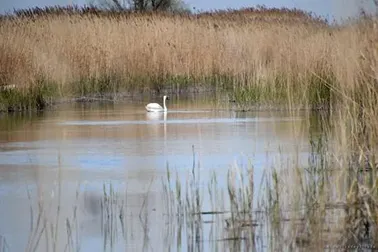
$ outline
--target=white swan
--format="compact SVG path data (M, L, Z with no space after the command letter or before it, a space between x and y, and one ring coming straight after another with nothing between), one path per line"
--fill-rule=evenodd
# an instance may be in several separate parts
M169 100L169 97L165 95L164 94L163 101L163 107L157 103L150 103L145 106L146 110L149 112L166 112L167 110L166 104L166 100Z

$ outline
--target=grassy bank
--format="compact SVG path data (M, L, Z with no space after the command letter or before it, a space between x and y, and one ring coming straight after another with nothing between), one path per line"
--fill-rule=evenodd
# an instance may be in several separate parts
M194 87L223 89L231 92L231 97L241 103L286 103L316 106L330 103L338 97L355 91L361 81L370 81L370 60L361 57L373 55L376 49L371 41L378 39L371 19L344 26L329 26L321 19L298 10L276 9L252 9L196 14L135 13L125 12L109 12L92 9L55 8L43 10L19 10L15 16L1 17L0 36L0 85L14 85L23 92L30 87L40 84L52 87L53 93L44 94L44 89L38 89L44 99L74 97L98 94L116 94L124 92L163 92L168 88L174 92ZM1 103L21 107L14 101L3 95Z

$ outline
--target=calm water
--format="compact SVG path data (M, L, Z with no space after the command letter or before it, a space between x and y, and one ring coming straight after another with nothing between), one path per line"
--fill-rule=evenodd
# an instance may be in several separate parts
M161 179L166 175L166 166L177 172L184 182L193 162L192 149L194 145L196 163L199 167L202 182L209 180L210 171L215 170L219 178L219 186L225 186L227 168L236 163L242 168L250 160L255 168L255 187L261 179L263 168L268 167L291 153L299 146L299 154L305 158L308 152L308 140L309 128L300 113L293 116L287 113L259 112L235 112L227 110L216 110L212 104L196 100L172 100L168 102L168 114L151 114L144 110L145 101L126 102L116 105L92 104L88 105L76 104L61 106L54 110L38 114L18 115L3 115L0 120L0 252L2 243L11 251L24 251L32 228L36 228L38 213L38 198L43 203L45 223L54 223L57 215L57 205L61 205L57 231L57 251L64 251L67 243L67 226L77 224L81 251L98 251L111 250L108 239L101 228L103 224L100 217L100 207L96 202L103 194L103 184L111 182L123 198L127 200L127 232L122 237L117 230L117 238L113 241L114 251L140 251L144 249L148 251L165 251L169 248L177 250L177 240L173 234L175 245L167 238L169 231L164 216ZM51 244L52 231L49 226L40 239L40 246L37 251L45 251ZM143 228L144 224L138 216L143 206L148 213L148 232ZM74 217L74 206L79 206L76 221L71 221ZM201 246L204 251L212 250L205 241ZM188 245L184 238L180 244L185 251ZM204 211L210 207L204 201ZM61 196L59 204L59 188L61 188ZM81 195L76 198L76 191Z

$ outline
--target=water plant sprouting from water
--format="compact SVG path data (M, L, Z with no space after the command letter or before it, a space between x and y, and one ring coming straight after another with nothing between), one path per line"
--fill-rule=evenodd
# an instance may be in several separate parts
M209 239L212 246L228 246L234 249L267 247L271 249L316 248L336 245L341 246L356 246L375 247L377 242L375 236L377 209L376 201L377 183L375 168L367 166L366 159L362 162L363 152L355 159L348 155L349 163L341 158L340 146L334 144L340 135L332 134L332 129L326 126L327 134L310 137L310 150L307 163L303 165L298 160L298 152L294 152L288 159L284 159L270 167L263 167L264 174L261 181L255 181L253 161L244 166L236 164L230 167L226 175L222 176L214 171L209 171L210 175L209 180L204 180L204 174L195 157L195 152L193 147L193 164L187 176L180 177L177 170L175 174L167 164L166 176L162 179L163 193L162 198L166 207L162 213L168 227L176 226L175 232L166 238L167 247L173 243L172 239L176 239L177 246L188 245L188 249L204 246L203 239ZM46 198L40 197L36 208L30 207L31 220L30 239L27 251L36 251L44 247L53 249L64 245L68 251L77 251L81 247L80 220L80 205L81 189L76 190L76 200L72 206L72 216L62 216L59 189L62 185L58 181L52 199L57 201L57 206ZM112 248L119 238L127 240L134 231L130 230L128 200L113 184L104 184L101 197L95 197L93 207L98 209L104 243L104 251ZM143 198L139 213L140 223L146 235L146 243L148 243L149 225L154 225L149 219L148 203L151 181ZM66 239L58 239L57 231L65 230ZM260 189L256 190L255 185L260 185ZM211 225L210 232L205 226ZM64 230L57 227L63 224Z

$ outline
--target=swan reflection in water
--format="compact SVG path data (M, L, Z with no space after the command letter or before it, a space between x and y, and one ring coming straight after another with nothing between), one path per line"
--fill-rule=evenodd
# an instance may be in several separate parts
M147 112L146 115L147 121L155 121L164 120L164 124L167 118L167 112L160 112L156 113L152 112Z
M154 133L154 135L158 136L160 131L159 130L161 126L161 124L163 124L164 130L164 152L165 152L167 144L167 122L166 124L167 118L167 113L166 111L164 112L160 112L156 113L152 112L147 112L146 115L147 122L153 122L147 126L149 126L150 129L152 126L152 130ZM159 122L164 121L161 123L152 123L154 122Z

